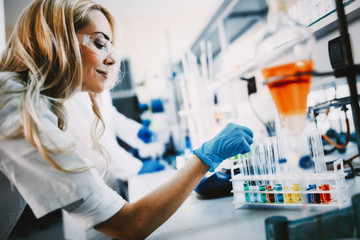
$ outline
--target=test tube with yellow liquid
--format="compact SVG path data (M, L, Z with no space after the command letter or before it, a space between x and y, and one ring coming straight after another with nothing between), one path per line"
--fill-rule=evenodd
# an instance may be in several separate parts
M301 194L297 193L293 193L292 196L292 202L295 203L301 203ZM294 183L292 189L294 191L300 191L300 184L298 183Z

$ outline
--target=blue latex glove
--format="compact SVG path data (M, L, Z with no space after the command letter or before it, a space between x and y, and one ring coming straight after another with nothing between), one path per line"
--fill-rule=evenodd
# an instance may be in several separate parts
M139 174L155 172L163 170L165 168L162 164L155 160L150 159L145 161L144 160L142 168L140 169Z
M138 109L140 113L141 114L149 109L149 108L148 104L144 103L140 103L138 106Z
M139 131L137 135L144 143L149 143L155 141L156 141L157 137L156 138L156 134L151 131L150 131L148 127L144 126L145 127L142 127Z
M250 129L234 124L230 123L219 133L215 137L209 141L204 143L200 148L194 150L194 153L205 163L210 166L209 172L213 172L215 168L217 168L222 161L238 154L242 154L246 153L250 151L250 146L253 142L253 133Z
M151 109L153 113L160 113L164 112L164 108L163 103L161 99L152 99L151 102Z
M142 121L142 125L146 127L149 127L151 123L152 122L148 119L143 119Z

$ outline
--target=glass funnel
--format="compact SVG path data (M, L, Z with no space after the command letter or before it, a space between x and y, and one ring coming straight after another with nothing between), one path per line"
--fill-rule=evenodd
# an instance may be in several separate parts
M293 159L297 159L297 163L303 155L299 142L305 123L305 117L307 105L307 97L310 90L311 80L311 76L314 66L312 55L315 43L315 39L311 32L305 27L297 23L288 17L286 10L286 3L282 0L268 0L269 11L267 23L264 28L260 39L258 43L257 55L262 74L268 87L282 120L286 136L289 140L290 149L289 154L291 154Z

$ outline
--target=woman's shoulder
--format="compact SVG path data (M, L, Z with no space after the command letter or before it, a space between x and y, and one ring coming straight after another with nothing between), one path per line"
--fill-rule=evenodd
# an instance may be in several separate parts
M0 72L0 115L1 119L0 123L4 123L2 122L9 116L16 114L21 95L23 95L25 87L22 82L19 74L8 72Z
M13 92L14 91L24 90L25 86L23 82L22 75L18 73L12 72L0 72L0 91L1 95L4 94L8 94Z

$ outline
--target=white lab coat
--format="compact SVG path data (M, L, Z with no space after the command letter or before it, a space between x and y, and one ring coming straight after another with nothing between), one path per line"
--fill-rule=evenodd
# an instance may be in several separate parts
M106 220L120 210L125 203L123 199L107 186L96 170L91 168L78 173L67 173L56 170L41 156L37 149L24 138L0 140L0 191L3 195L0 199L0 239L6 239L21 214L26 202L30 207L37 218L41 217L50 212L81 200L82 204L75 209L68 210L81 223L83 228L90 228L97 224ZM57 117L46 107L40 114L40 120L44 126L39 131L43 144L50 149L54 149L53 142L60 148L64 148L74 143L71 138L57 127ZM0 133L6 135L19 127L18 104L19 99L16 98L9 102L0 110ZM70 150L61 154L51 154L51 158L61 167L69 170L92 165L90 161L83 156L77 151ZM22 85L10 79L7 83L14 90L22 89ZM5 103L7 99L5 94L1 100ZM15 190L10 189L10 180ZM42 132L45 128L46 134Z
M117 190L116 178L126 181L129 177L138 173L142 166L142 162L120 147L116 139L117 136L131 146L139 149L140 156L144 157L158 154L159 152L163 151L163 147L157 143L145 144L136 136L142 125L135 121L126 117L117 111L112 104L111 96L109 91L106 91L99 96L99 106L105 125L105 131L100 139L100 143L107 150L111 157L110 169L110 177L106 182L112 189ZM65 102L65 106L68 112L68 126L66 132L74 138L77 144L77 148L86 158L91 160L100 174L104 172L106 168L106 162L100 154L92 149L92 143L90 137L90 131L93 120L95 116L92 110L90 98L87 93L81 92L76 94L73 98ZM79 227L76 221L63 210L63 215L64 233L65 239L83 240L94 239L111 239L105 235L92 229L85 231Z
M109 170L116 178L123 180L127 180L129 176L137 174L142 166L142 162L120 147L116 140L117 132L121 132L121 128L131 138L137 138L137 133L141 127L141 124L127 118L118 112L112 105L110 93L106 92L100 96L99 106L105 123L105 131L100 140L100 142L104 148L108 151L111 157L111 164ZM90 130L92 126L92 122L95 117L91 107L91 102L87 93L82 92L77 94L71 99L65 102L65 106L68 112L68 126L66 132L75 139L79 150L84 155L94 163L99 173L103 173L106 168L106 162L101 154L93 150L90 135Z

